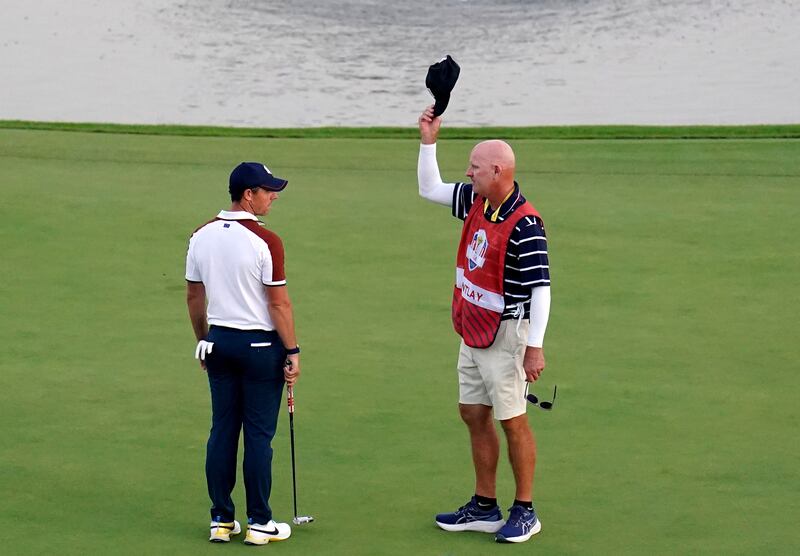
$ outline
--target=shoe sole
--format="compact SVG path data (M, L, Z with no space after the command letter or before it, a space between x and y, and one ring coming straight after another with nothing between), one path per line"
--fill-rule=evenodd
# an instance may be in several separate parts
M524 542L528 540L534 535L540 532L542 527L541 523L538 519L537 522L528 534L517 537L505 537L499 534L496 538L496 541L500 543L519 543Z
M230 542L231 538L230 537L237 535L241 533L241 529L238 531L231 530L231 532L226 535L212 535L208 538L210 542L219 543L225 543Z
M258 545L258 546L267 544L270 542L279 542L287 539L291 536L291 532L290 534L284 537L276 536L268 536L261 538L253 538L248 534L244 540L244 544L253 545Z
M259 540L254 540L247 538L244 540L244 544L251 545L255 545L259 546L268 544L270 542L277 542L284 541L290 537L281 538L275 537L271 537L273 538L268 538L263 540L263 542Z
M436 521L437 526L446 531L456 532L465 531L469 531L489 533L496 533L501 529L505 522L506 521L501 520L494 522L480 521L476 521L460 524L447 524Z

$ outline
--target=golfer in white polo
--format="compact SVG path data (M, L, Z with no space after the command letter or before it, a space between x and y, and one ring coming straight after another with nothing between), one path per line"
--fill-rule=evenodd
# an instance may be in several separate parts
M258 545L286 539L292 534L289 524L274 521L269 502L271 483L272 439L275 433L284 384L292 387L300 374L300 350L296 339L292 308L286 286L283 243L275 233L265 228L258 218L267 214L288 181L275 177L263 163L244 162L234 169L229 179L230 209L221 211L214 219L197 229L190 238L186 262L187 302L190 320L198 342L195 355L207 373L211 391L212 425L207 445L206 474L211 506L210 541L226 542L241 531L231 496L236 481L237 455L240 430L244 433L244 479L249 527L244 543Z

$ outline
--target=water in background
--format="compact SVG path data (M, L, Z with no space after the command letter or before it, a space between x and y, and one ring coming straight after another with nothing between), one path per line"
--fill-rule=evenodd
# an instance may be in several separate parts
M0 0L0 119L150 123L178 123L269 127L394 125L413 126L420 111L431 100L423 86L427 67L449 52L461 65L462 72L446 115L449 125L677 124L800 123L800 0L766 2L755 0L406 0L398 3L381 0L71 0L39 0L32 2Z

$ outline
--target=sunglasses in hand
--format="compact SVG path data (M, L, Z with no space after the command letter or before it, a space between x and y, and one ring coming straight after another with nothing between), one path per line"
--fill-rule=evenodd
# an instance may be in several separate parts
M552 401L548 401L542 400L541 402L536 395L532 393L528 393L528 388L530 383L526 383L525 397L529 403L540 408L544 410L552 410L556 397L557 389L557 385L554 385L554 390L553 394Z

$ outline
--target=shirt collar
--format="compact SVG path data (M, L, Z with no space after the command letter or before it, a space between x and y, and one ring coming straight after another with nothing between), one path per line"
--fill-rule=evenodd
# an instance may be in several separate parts
M502 204L498 212L498 222L504 220L514 209L521 197L520 187L518 183L514 180L514 189L510 196ZM492 213L491 207L488 205L484 212L484 216L490 217Z
M246 211L231 211L221 210L217 217L217 218L225 220L249 220L258 221L258 218L254 215Z

